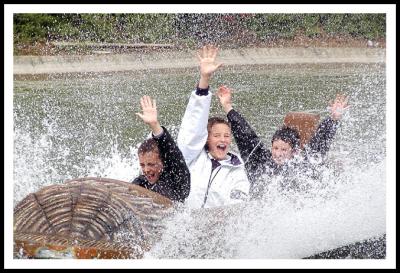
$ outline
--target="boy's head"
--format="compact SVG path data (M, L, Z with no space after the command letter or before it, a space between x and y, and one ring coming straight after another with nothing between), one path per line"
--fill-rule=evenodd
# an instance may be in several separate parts
M207 127L208 133L208 138L206 144L206 148L213 158L219 160L223 160L226 156L229 150L232 139L230 123L224 119L219 117L213 117L209 118Z
M300 147L300 136L297 130L285 126L275 132L272 138L272 147L271 151L273 160L280 166L293 157Z
M138 150L138 154L140 166L143 174L151 184L156 183L159 179L164 167L163 163L161 159L160 154L157 143L154 139L147 139L139 146Z

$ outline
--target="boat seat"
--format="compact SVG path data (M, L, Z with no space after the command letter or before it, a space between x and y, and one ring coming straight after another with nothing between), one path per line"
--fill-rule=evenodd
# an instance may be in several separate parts
M320 118L319 114L308 113L304 112L290 112L285 115L284 121L284 125L289 127L298 131L300 135L300 148L303 149L305 145L309 142L312 136L314 135L319 123Z

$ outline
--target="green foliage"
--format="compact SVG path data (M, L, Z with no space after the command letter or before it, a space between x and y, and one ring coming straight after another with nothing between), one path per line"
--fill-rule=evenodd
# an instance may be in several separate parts
M309 14L305 15L301 15L300 20L302 23L302 27L304 30L305 35L307 35L309 37L319 36L321 33L321 28L320 15L318 14Z
M260 39L264 40L272 38L290 38L294 36L296 31L299 27L299 22L297 14L255 14L252 18L247 21L248 28L255 32Z
M15 14L13 20L14 18L14 23L13 27L15 40L19 42L23 42L38 41L46 39L47 34L50 28L56 25L56 20L52 15L46 14Z
M104 42L145 42L172 41L174 33L173 24L174 14L88 14L16 14L14 17L14 43L29 43L54 40L73 41Z
M347 34L351 35L355 37L360 37L370 39L384 38L386 34L386 18L385 14L325 14L321 16L321 21L325 31L330 34L334 35L339 34Z
M264 14L157 14L146 13L126 14L93 14L83 13L81 14L14 14L14 44L20 44L54 40L92 42L132 42L155 43L169 42L189 44L193 44L200 39L222 39L233 41L233 37L238 37L240 33L252 32L258 40L281 38L291 39L300 31L310 37L315 37L325 33L331 35L350 35L357 37L372 39L386 37L386 19L385 14L291 14L282 13Z

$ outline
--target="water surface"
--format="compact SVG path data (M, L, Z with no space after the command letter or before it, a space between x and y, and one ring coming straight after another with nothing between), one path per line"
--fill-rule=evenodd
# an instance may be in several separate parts
M193 226L193 216L183 213L172 221L163 241L150 253L150 257L187 258L298 258L351 242L385 234L386 142L386 94L385 67L381 64L336 64L315 64L227 66L218 71L211 81L212 91L222 83L234 89L234 108L242 113L264 141L269 144L273 133L281 124L286 113L290 111L303 111L320 114L323 119L329 114L327 106L337 93L349 94L351 107L344 117L328 156L328 169L324 183L329 186L314 192L314 199L309 196L291 197L271 196L260 204L250 204L242 208L242 213L225 221L232 224L214 234L198 234L199 228ZM72 178L90 176L100 176L128 181L138 175L139 169L136 153L137 147L149 133L149 129L134 113L140 111L139 98L144 95L153 96L157 101L160 122L176 137L190 92L194 89L199 78L198 69L166 69L129 72L49 75L39 79L14 79L14 205L29 193L49 184L59 183ZM211 115L225 116L215 97L211 109ZM220 250L211 244L204 249L203 236L222 246ZM189 235L176 240L182 232ZM221 245L221 237L225 243Z

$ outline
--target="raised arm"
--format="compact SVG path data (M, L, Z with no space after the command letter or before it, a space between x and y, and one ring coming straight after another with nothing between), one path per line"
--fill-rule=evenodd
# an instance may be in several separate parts
M220 103L228 118L228 120L231 124L233 134L241 155L244 161L247 161L250 155L256 155L260 156L265 154L269 152L256 133L240 113L233 109L232 98L232 90L225 86L220 86L217 93Z
M330 106L329 107L332 119L338 121L342 118L342 116L349 106L348 103L348 96L343 95L341 94L337 94L335 100L330 102Z
M206 45L208 46L204 46L201 50L200 49L197 55L199 61L200 69L200 79L198 87L201 89L208 89L209 87L209 81L211 77L216 70L223 65L222 63L218 62L216 62L216 57L218 52L218 48L214 46L210 45Z
M211 46L205 46L198 52L197 56L199 61L200 73L200 79L196 90L192 92L185 112L183 117L182 122L178 136L178 145L183 154L187 164L190 164L199 154L203 149L206 143L208 134L207 129L207 125L212 94L209 91L209 82L214 72L223 64L216 62L216 59L218 48Z
M330 116L321 122L317 129L315 134L310 141L309 145L309 150L312 154L316 154L325 155L328 151L335 135L340 121L345 111L348 107L348 97L340 94L338 94L333 102L331 102L329 107L330 111Z
M174 200L182 201L189 196L190 188L190 173L188 168L186 164L182 153L169 133L166 128L163 127L163 134L158 137L153 137L157 141L160 152L161 158L164 164L164 171L169 174L170 180L168 186L172 190L171 195L174 195Z
M140 100L141 107L143 113L136 113L136 115L140 117L146 124L148 124L152 131L153 135L157 135L162 134L163 130L158 121L156 103L156 101L151 99L149 96L143 96Z
M189 194L190 190L190 173L183 156L167 129L162 126L158 123L156 101L151 99L149 96L143 96L140 101L141 103L142 113L135 113L151 128L153 137L157 142L160 153L160 157L164 165L163 170L170 179L167 181L162 181L159 183L168 183L160 185L167 192L169 197L173 200L183 201Z

